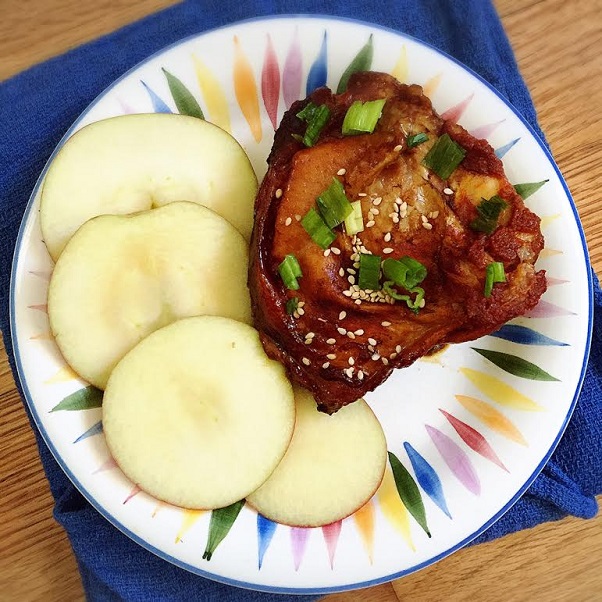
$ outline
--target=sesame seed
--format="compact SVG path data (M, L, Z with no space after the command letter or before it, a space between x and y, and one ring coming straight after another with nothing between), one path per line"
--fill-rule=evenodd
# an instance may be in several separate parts
M328 338L330 339L327 339L326 343L330 345L334 345L336 343L336 339L332 338Z
M275 197L278 199L282 197L283 193L282 189L280 188L278 188L275 192Z
M330 365L330 363L328 362L326 362L322 364L322 368L325 369L327 369Z
M426 222L422 224L423 227L428 230L432 230L432 224Z
M300 317L298 312L296 309L293 313L293 318L298 319Z
M394 249L390 247L387 247L383 249L383 253L385 254L389 254L393 252L394 250Z
M380 355L378 353L374 353L371 358L374 361L378 361L380 359Z
M393 150L396 152L400 152L402 150L403 146L400 144L399 144L395 146Z
M298 312L300 316L304 315L305 311L302 307L298 307L297 309L297 313Z
M345 274L345 272L343 268L341 267L339 270L339 274L342 278Z
M344 373L350 378L352 378L354 370L354 368L352 367L350 367L346 369L345 368Z
M349 357L348 360L349 365L352 366L354 365L355 361L353 357Z
M299 301L298 303L298 307L304 307L305 305L305 301Z
M315 333L313 332L308 332L305 336L307 337L305 338L313 339L315 337Z
M372 208L371 211L373 214L378 215L380 214L378 213L380 213L378 209L374 208Z
M313 341L314 340L310 338L306 338L304 341L305 344L307 345L311 345Z
M343 291L343 295L345 295L347 297L351 297L352 295L352 291L348 290L344 290L346 291Z
M428 220L426 215L421 215L421 219L422 223L426 223Z
M398 215L393 215L392 220L395 223L399 223L400 219Z
M419 308L424 308L426 303L425 299L424 298L422 299L421 300L419 304Z
M328 257L330 255L331 251L330 249L325 249L323 253L324 257Z
M345 328L339 327L337 329L338 333L342 335L346 335L347 334L347 330Z
M301 221L302 218L300 214L295 214L295 216L294 216L296 221Z
M391 324L391 322L387 321L382 321L381 324L383 327L389 327Z
M439 215L439 211L433 211L431 215L432 219L436 219Z
M356 329L358 330L354 331L355 335L358 336L362 336L364 334L364 330L362 329Z
M337 171L337 175L341 176L346 174L346 169L344 168L342 168Z
M399 354L395 353L393 353L388 357L392 360L394 360L397 356Z
M353 332L349 331L347 331L347 337L353 340L354 338L355 340L355 334Z
M339 315L339 320L343 320L346 316L347 315L345 311L341 311Z
M451 195L453 194L453 190L448 187L447 187L442 191L447 195Z
M359 380L363 380L364 376L364 372L361 370L359 370L357 374L357 376Z
M398 354L401 353L402 349L401 345L397 345L395 349L395 350Z
M358 299L355 300L355 304L360 305L362 302L362 300L358 298Z
M353 291L351 294L351 298L355 300L359 299L360 294L359 291Z
M292 222L292 218L291 217L287 217L285 221L285 226L289 226Z
M336 359L336 354L334 354L330 353L332 354L327 354L327 359L332 360Z
M340 255L341 254L341 250L339 248L335 247L331 247L331 251L336 255Z
M369 228L373 227L375 225L375 221L373 220L371 220L366 223L366 227Z
M368 338L368 343L373 346L377 345L377 341L373 338Z
M379 197L374 198L372 202L375 206L378 206L382 201L382 197L379 196Z
M389 360L387 358L383 357L381 357L381 360L382 362L385 366L389 364Z
M392 237L392 236L390 232L387 232L384 236L384 241L389 243Z
M357 273L355 269L353 268L347 268L347 272L354 275Z
M355 277L353 275L349 275L347 279L350 284L355 284Z
M353 265L354 268L359 269L360 266L359 262L354 262Z
M366 197L367 195L367 193L358 193L358 195L356 196L361 197Z
M311 362L310 361L308 358L304 357L302 359L302 363L307 366L309 366Z
M403 203L403 199L402 201L401 197L397 197L394 202L395 202L396 205L401 205Z

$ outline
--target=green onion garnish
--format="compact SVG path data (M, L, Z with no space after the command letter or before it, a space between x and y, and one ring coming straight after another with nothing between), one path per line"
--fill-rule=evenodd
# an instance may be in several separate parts
M395 284L409 290L411 290L424 280L427 274L427 269L422 263L408 256L397 260L388 258L383 262L383 271L386 278Z
M381 257L375 255L361 253L359 261L359 275L358 284L360 289L367 290L371 290L375 291L380 289L379 281L380 277L380 271Z
M355 201L351 203L352 211L346 218L344 222L345 228L347 235L351 236L363 231L364 229L364 225L361 205L361 201Z
M324 191L320 195L317 200L317 206L322 217L327 226L332 229L341 223L352 213L353 209L345 194L344 186L337 178L333 178L331 185Z
M291 290L299 290L299 284L296 278L302 277L302 271L297 259L294 255L288 253L278 267L279 273L286 287Z
M309 147L313 146L317 140L321 131L326 124L330 116L330 111L327 105L316 105L312 102L310 102L295 116L307 122L307 126L305 134L302 139L302 142ZM296 136L296 140L301 137Z
M343 122L342 129L343 135L353 135L373 132L382 113L382 109L387 99L380 99L363 103L360 101L354 101L347 111Z
M461 146L451 139L447 133L437 139L435 143L424 158L422 163L437 174L441 179L447 179L464 159L466 152Z
M484 293L485 297L490 297L492 293L493 286L495 283L506 282L506 278L505 274L504 265L502 262L492 262L487 265L486 270L486 277Z
M291 315L297 310L299 301L298 297L293 297L289 299L288 299L286 303L286 314Z
M427 141L429 137L425 133L421 132L416 134L407 136L406 143L408 148L412 148Z
M497 227L499 215L508 205L503 199L496 195L489 199L483 199L481 203L476 207L479 216L473 220L470 224L471 229L489 234L493 233Z
M328 227L318 212L312 207L303 218L301 221L303 227L311 237L313 241L317 243L321 248L326 249L332 244L336 237L335 233Z
M383 290L394 299L401 301L405 301L409 309L417 313L421 307L424 299L425 291L420 287L414 287L408 291L417 295L416 296L413 301L409 295L404 294L400 294L392 287L396 284L391 280L383 282Z

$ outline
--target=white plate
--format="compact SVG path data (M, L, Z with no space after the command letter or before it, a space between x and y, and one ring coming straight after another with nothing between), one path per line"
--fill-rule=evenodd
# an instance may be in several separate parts
M12 276L11 305L14 348L23 389L38 426L58 462L80 490L105 517L140 544L169 561L201 575L235 585L272 592L329 592L370 585L399 577L438 560L469 542L508 510L543 467L562 434L576 402L585 369L590 340L592 294L587 252L576 210L560 174L544 145L511 106L486 82L449 57L420 42L381 27L353 21L319 17L284 17L247 21L184 40L160 52L123 76L93 102L62 139L90 122L128 112L178 111L164 70L175 76L198 102L206 118L231 131L247 151L260 179L264 174L275 125L291 102L325 80L333 89L357 53L374 54L366 68L393 73L402 81L423 84L439 113L456 116L465 128L488 140L502 158L511 183L549 181L525 202L542 217L546 246L538 265L548 271L550 286L536 310L503 329L507 338L489 336L475 342L454 346L439 355L397 372L368 399L385 428L389 448L407 469L406 479L417 484L430 538L393 488L379 493L361 512L325 529L295 529L262 520L245 505L209 562L202 558L209 532L211 513L194 513L161 504L135 488L112 463L100 428L100 408L52 411L64 398L86 386L66 366L50 335L45 305L52 263L41 240L38 216L39 192L45 169L33 193L22 224ZM475 347L504 353L530 362L559 380L546 381L516 376L474 351ZM419 518L420 502L411 508Z

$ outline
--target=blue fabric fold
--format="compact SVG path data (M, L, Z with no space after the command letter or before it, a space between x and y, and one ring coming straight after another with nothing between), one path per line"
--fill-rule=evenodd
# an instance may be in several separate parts
M52 150L73 121L103 89L134 65L176 40L236 21L264 15L312 13L354 18L386 26L419 38L456 58L486 79L510 101L541 136L535 111L498 17L489 0L411 0L377 3L360 0L337 0L325 4L320 0L210 0L204 2L189 0L37 66L0 84L0 324L14 372L8 317L10 267L19 224L34 184ZM88 598L95 601L138 600L270 601L286 599L284 595L265 594L227 586L193 575L154 556L122 534L98 514L76 490L58 466L35 428L40 456L56 502L54 516L66 530L74 550ZM589 519L598 511L594 496L602 492L602 293L595 275L595 320L591 356L580 400L565 434L548 465L513 508L474 542L487 541L514 531L571 515ZM295 596L294 600L314 600L316 596Z

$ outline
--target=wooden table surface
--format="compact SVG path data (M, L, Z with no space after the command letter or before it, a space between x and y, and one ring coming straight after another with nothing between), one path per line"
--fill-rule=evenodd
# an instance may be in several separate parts
M594 217L602 202L602 117L602 0L497 0L495 2L536 105L541 124L578 207L589 245L593 266L599 273L602 268L602 221ZM433 566L395 582L368 589L329 596L329 602L420 600L563 600L602 600L602 516L590 521L570 519L506 537L495 542L462 550ZM34 438L8 368L4 348L0 352L0 599L53 602L84 600L78 571L66 535L52 518L52 501L37 454ZM0 81L30 66L173 3L167 0L0 0Z

